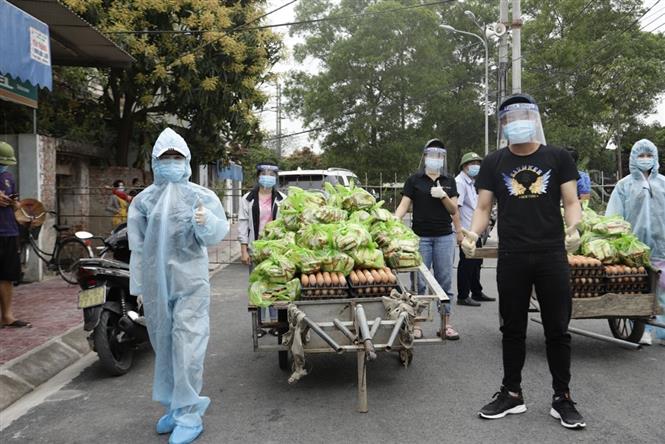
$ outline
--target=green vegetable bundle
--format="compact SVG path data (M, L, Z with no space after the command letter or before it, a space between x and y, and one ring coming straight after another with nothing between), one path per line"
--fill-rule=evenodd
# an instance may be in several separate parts
M333 233L335 229L335 225L327 224L310 224L298 232L297 237L297 244L303 247L315 250L331 247L333 244Z
M362 224L346 223L338 224L333 236L333 241L334 245L337 249L345 252L353 250L359 247L365 246L370 244L372 240L371 236L367 229Z
M267 283L280 284L286 283L294 277L296 271L296 267L293 261L280 254L275 254L273 255L256 266L250 275L250 282L262 281Z
M373 247L366 247L362 248L358 248L350 253L355 263L356 267L364 269L381 269L385 267L384 255L382 251Z
M300 280L296 278L289 281L283 284L272 284L261 281L256 281L251 284L249 290L249 300L252 305L263 307L267 307L276 301L291 301L295 300L300 296L301 288Z
M621 263L632 267L646 266L650 265L650 248L638 239L633 233L621 236L611 241L612 246L617 250L619 259Z
M266 224L260 238L268 240L278 240L284 238L289 232L286 227L283 220L279 219L270 222Z
M587 232L582 235L581 242L581 250L583 255L586 256L593 257L600 260L605 263L615 263L617 256L617 251L616 249L609 240L591 232Z
M360 210L352 213L349 217L348 222L356 224L361 224L367 226L371 226L375 219L370 213L364 210Z
M389 267L394 268L400 268L415 267L419 266L422 261L422 259L418 251L413 253L401 251L395 251L385 255L386 261Z
M319 253L302 247L294 246L291 252L295 261L296 266L299 271L304 274L310 274L315 273L321 270L321 258Z
M321 263L321 269L326 272L340 272L347 276L353 269L355 264L351 256L347 254L329 248L328 250L322 251L320 255Z
M267 259L274 254L283 254L290 250L295 244L296 237L294 233L288 232L281 239L275 240L255 240L252 244L250 249L251 251L252 262L256 264L260 263Z

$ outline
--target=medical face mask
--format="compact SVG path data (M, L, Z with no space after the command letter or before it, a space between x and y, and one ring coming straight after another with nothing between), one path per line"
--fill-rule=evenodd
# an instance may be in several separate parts
M169 182L176 182L181 180L184 178L186 171L186 160L167 159L163 159L158 161L155 166L155 175L159 177L163 178Z
M433 158L428 158L425 158L425 166L426 170L431 171L440 171L443 167L443 159Z
M527 143L533 140L536 133L536 127L535 122L528 120L515 120L517 121L510 122L503 126L503 132L509 143L514 144Z
M125 191L125 186L123 185L121 185L117 187L117 190L122 192Z
M271 188L275 186L276 182L276 178L275 176L267 175L260 175L258 181L260 186L264 188Z
M643 157L637 159L636 164L638 168L639 169L644 172L648 171L653 168L653 167L655 163L655 159L653 158L647 158Z
M0 165L0 173L3 173L8 170L8 166L6 165Z
M468 168L468 174L470 177L474 177L478 174L480 169L480 165L470 165Z

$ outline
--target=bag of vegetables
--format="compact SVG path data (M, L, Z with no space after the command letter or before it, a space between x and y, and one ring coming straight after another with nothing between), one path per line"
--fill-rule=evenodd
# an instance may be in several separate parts
M260 239L271 240L276 240L284 238L289 232L286 227L283 220L279 218L266 224L263 231L260 236Z
M368 269L383 269L385 265L383 252L372 245L373 246L364 247L353 250L350 254L354 261L357 268Z
M300 279L293 279L284 284L270 284L263 281L256 281L251 284L249 290L249 300L251 304L260 307L267 307L276 301L294 301L300 296L301 290Z
M281 239L275 240L256 240L251 243L251 257L254 264L259 264L274 254L283 254L293 247L295 247L295 234L291 232L287 232Z
M294 278L296 270L295 264L284 256L280 254L274 254L256 266L250 275L249 282L263 281L267 283L285 283Z
M333 233L335 229L335 225L327 224L310 224L298 232L296 237L297 241L297 244L303 247L315 250L332 247L333 243Z
M650 264L650 248L642 242L632 233L623 235L611 241L612 246L616 249L619 259L621 263L632 267L649 266Z
M321 267L321 261L320 254L314 251L302 247L294 246L287 255L289 258L293 259L298 270L303 274L311 274L320 271Z
M321 269L325 272L339 272L345 275L348 275L354 267L354 260L349 255L339 251L331 249L327 249L320 253L321 265Z
M369 209L376 204L376 199L367 191L352 184L349 188L338 184L335 188L337 192L336 201L341 200L341 207L346 210L353 211Z
M370 213L364 210L360 210L352 213L349 217L348 222L356 224L360 224L369 227L374 223L375 219Z
M341 223L336 225L337 228L333 235L333 244L338 250L345 251L350 251L362 246L369 245L372 241L371 236L366 228L362 224L346 223Z
M422 261L422 259L419 252L413 252L395 251L385 255L386 261L389 267L394 268L400 268L415 267L419 266Z
M605 263L615 263L617 260L617 253L616 249L609 240L589 231L583 234L581 238L581 251L583 255L593 257L600 260Z

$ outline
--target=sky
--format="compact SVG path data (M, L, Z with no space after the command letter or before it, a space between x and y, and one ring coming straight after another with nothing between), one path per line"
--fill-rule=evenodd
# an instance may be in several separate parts
M641 23L645 31L655 31L661 33L665 32L665 1L653 0L645 0L644 3L647 8L657 3L653 9L642 18ZM293 69L301 69L303 66L297 66L291 55L291 50L298 40L289 36L287 27L278 27L273 30L283 36L287 53L282 61L276 65L275 71L284 74ZM262 126L269 134L274 134L276 126L275 97L275 86L270 84L266 90L271 97L265 111L261 113ZM288 23L295 20L295 8L298 1L270 15L266 19L268 24ZM307 134L295 136L285 139L285 144L298 148L304 146L313 146L315 150L319 151L319 145L317 141L312 141ZM304 130L302 121L296 118L288 118L283 114L282 125L282 134L296 133ZM655 121L665 126L665 96L661 98L656 114L646 116L645 120L650 123ZM289 0L269 0L266 10L271 11L291 1ZM492 0L497 2L497 14L498 12L498 0ZM289 152L287 148L285 155Z

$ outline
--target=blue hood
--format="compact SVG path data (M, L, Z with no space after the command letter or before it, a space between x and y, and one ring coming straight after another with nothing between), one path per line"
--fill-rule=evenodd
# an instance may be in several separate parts
M655 160L654 167L651 171L649 179L654 178L658 175L659 169L658 150L654 143L646 139L641 139L634 144L630 152L629 165L629 170L632 176L636 179L641 179L643 177L642 172L637 166L637 162L638 156L644 153L651 153Z
M167 127L158 137L153 148L151 162L154 173L156 170L155 165L160 162L159 157L167 151L170 150L175 150L186 157L187 167L185 174L183 176L178 182L187 182L192 173L190 164L191 160L191 153L184 139L173 130ZM154 179L155 184L162 184L167 182L165 178L161 177L156 173Z

